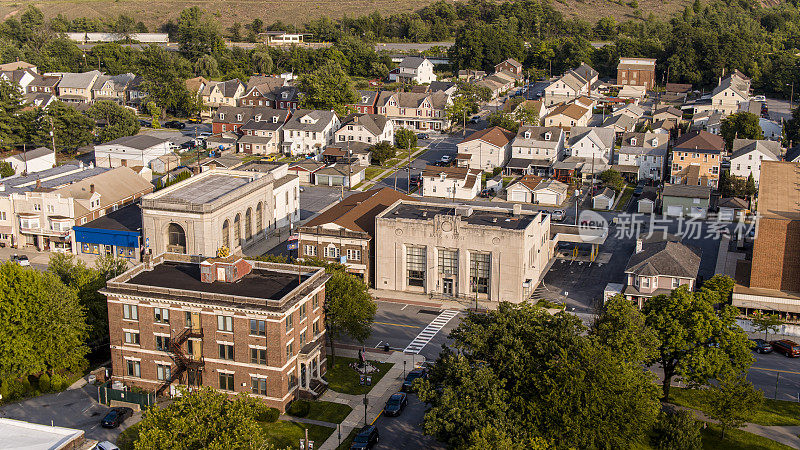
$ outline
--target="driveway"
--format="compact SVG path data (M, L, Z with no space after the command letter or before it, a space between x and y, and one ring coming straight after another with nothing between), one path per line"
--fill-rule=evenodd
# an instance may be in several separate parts
M141 412L137 412L116 429L107 429L100 426L100 421L110 408L97 402L97 387L89 384L81 388L64 391L60 393L43 395L38 397L0 407L0 417L20 420L39 424L50 425L83 430L87 438L102 441L115 442L120 433L125 429L141 420Z

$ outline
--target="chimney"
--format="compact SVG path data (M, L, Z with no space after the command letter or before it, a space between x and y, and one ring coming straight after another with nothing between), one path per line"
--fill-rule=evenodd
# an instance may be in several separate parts
M636 242L635 253L638 253L642 251L643 249L643 239L641 238L637 238Z
M37 178L35 188L36 186L36 190L37 189L41 188L41 180Z
M517 203L515 203L512 208L512 212L514 216L517 216L521 215L522 211L522 205Z
M95 186L94 184L90 184L90 193L95 193Z

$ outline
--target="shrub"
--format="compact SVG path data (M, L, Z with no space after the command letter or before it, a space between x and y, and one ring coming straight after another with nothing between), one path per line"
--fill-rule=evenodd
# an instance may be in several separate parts
M139 423L131 426L126 429L119 435L117 439L116 444L121 450L133 450L135 444L139 437Z
M38 382L39 384L39 390L44 393L50 392L51 390L51 382L50 377L47 373L43 373L39 378Z
M692 412L681 410L670 413L661 414L658 421L655 426L653 436L653 443L655 448L662 450L693 450L702 448L701 441L700 426Z
M310 407L309 401L305 400L294 400L290 405L287 411L289 415L300 417L304 417L308 415Z
M266 422L271 423L277 421L280 415L280 411L275 408L263 406L263 408L257 413L256 420L262 422Z
M24 396L29 394L33 392L33 388L31 383L29 379L26 377L22 380L22 390L21 394Z
M51 386L51 390L55 392L59 392L69 387L64 385L69 382L61 375L55 372L50 379Z

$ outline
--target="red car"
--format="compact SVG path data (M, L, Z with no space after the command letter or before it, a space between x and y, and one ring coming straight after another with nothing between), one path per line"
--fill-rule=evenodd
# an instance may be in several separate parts
M772 349L776 352L781 353L788 357L800 357L800 344L790 340L784 339L770 342Z

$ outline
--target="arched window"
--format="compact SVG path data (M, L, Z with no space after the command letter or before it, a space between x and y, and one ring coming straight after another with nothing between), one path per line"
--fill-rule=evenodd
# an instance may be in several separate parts
M242 215L238 214L235 216L234 223L234 244L238 246L239 244L240 246L241 236L241 216Z
M229 249L230 249L230 222L227 218L223 223L222 228L222 245Z
M167 232L168 251L176 253L186 253L186 237L185 233L183 229L180 225L174 223L170 223Z
M252 209L248 208L245 215L245 240L250 240L252 236Z
M259 202L256 207L256 234L260 233L263 229L263 221L262 204L263 203Z

